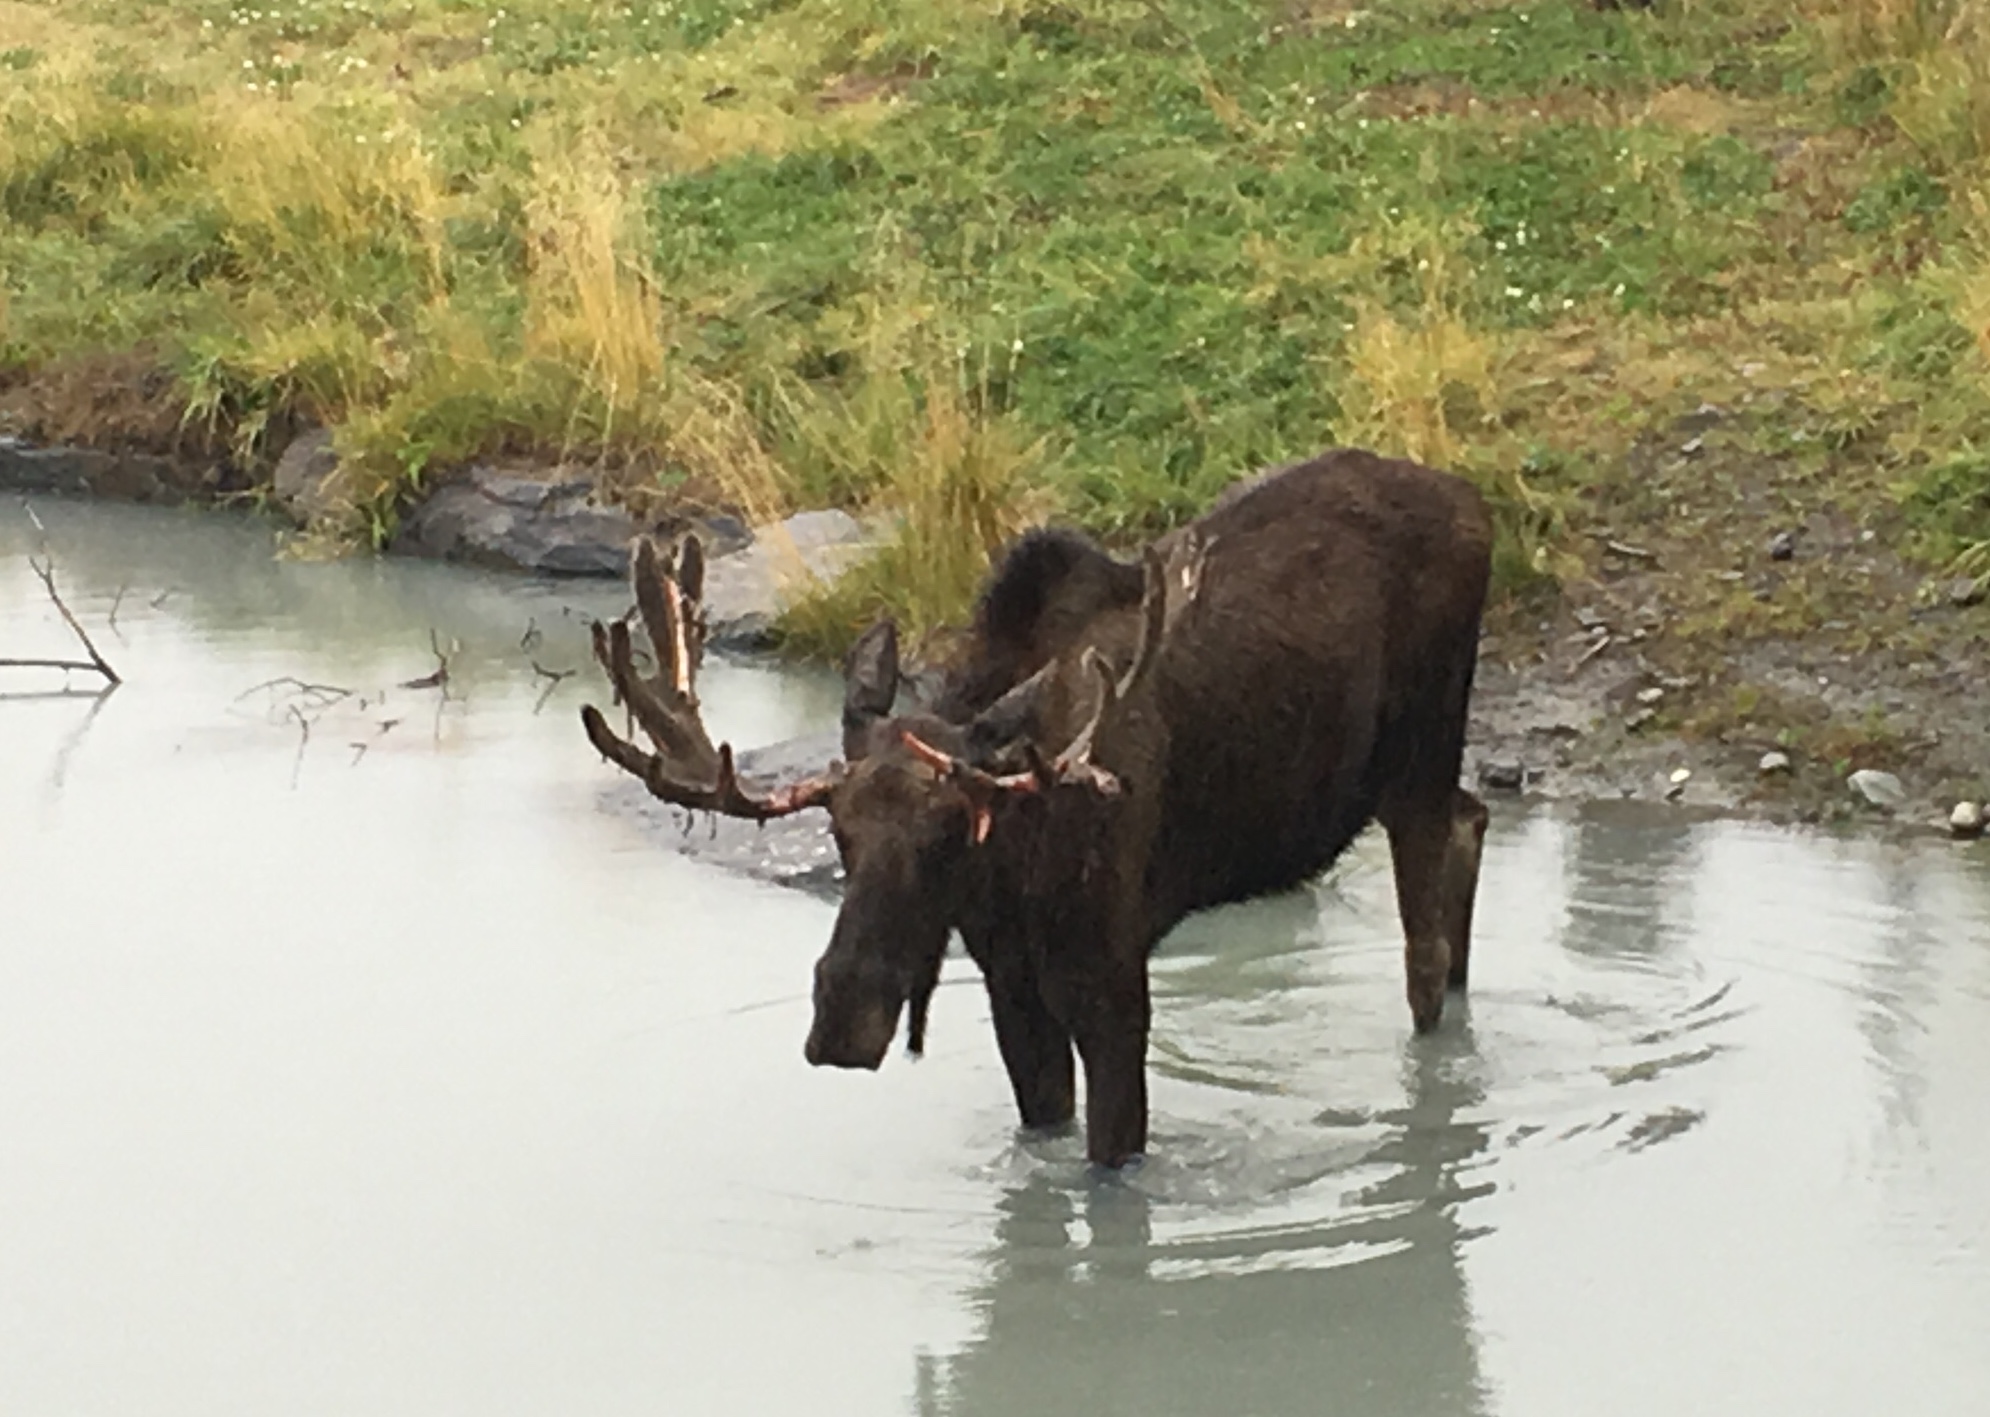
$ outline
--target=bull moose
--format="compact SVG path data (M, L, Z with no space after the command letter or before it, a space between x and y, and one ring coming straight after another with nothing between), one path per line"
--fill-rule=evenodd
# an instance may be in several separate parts
M774 789L741 780L729 745L714 747L698 713L700 551L689 542L674 564L647 539L634 557L634 591L657 661L653 677L637 672L627 619L595 628L595 652L654 752L618 736L592 705L581 712L593 746L667 802L758 820L826 808L847 883L828 947L815 966L809 1063L876 1069L909 1005L908 1044L918 1052L949 937L956 930L984 977L1000 1052L1025 1126L1063 1126L1075 1116L1074 1046L1086 1078L1088 1158L1114 1168L1144 1152L1147 1126L1145 1059L1151 1011L1146 961L1158 942L1189 913L1294 887L1323 870L1371 820L1387 831L1405 940L1408 1003L1416 1031L1438 1026L1447 987L1463 988L1486 808L1458 783L1490 559L1491 525L1483 499L1465 480L1409 462L1342 448L1236 487L1203 516L1127 565L1072 531L1035 531L1013 546L985 584L960 657L930 709L896 714L899 648L888 620L867 631L845 662L844 758L820 774Z

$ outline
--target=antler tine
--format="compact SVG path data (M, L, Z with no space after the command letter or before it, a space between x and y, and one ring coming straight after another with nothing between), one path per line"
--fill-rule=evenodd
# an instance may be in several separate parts
M1151 669L1164 638L1199 593L1208 547L1192 532L1185 532L1177 539L1165 558L1151 545L1144 554L1146 578L1141 609L1141 623L1135 653L1127 671L1118 679L1116 697L1124 699Z
M1083 651L1082 666L1098 684L1094 707L1083 728L1074 736L1054 764L1055 773L1065 780L1082 780L1107 795L1119 790L1117 777L1091 763L1090 758L1101 725L1119 703L1133 693L1150 673L1166 636L1199 592L1208 547L1192 533L1184 533L1164 557L1151 545L1144 555L1146 577L1138 636L1132 660L1124 673L1114 677L1110 666L1096 647L1089 646Z
M687 633L687 615L683 594L676 579L664 568L655 542L646 536L639 542L632 575L639 609L655 650L658 680L666 681L678 696L695 706L694 677L695 665Z
M657 656L657 674L645 680L635 668L631 632L627 618L592 626L593 651L608 675L618 703L625 703L658 751L648 752L616 734L592 705L582 708L583 725L590 740L603 756L645 783L652 795L681 806L758 820L784 815L821 802L837 780L834 770L759 798L746 791L738 777L730 744L714 747L700 715L694 680L703 644L694 597L690 601L665 566L654 542L645 537L637 547L632 567L638 610ZM702 552L687 548L680 568L696 582L702 581Z

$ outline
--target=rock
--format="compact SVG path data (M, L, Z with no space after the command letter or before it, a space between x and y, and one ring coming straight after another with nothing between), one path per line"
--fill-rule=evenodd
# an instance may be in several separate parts
M90 448L34 446L16 437L0 437L0 490L17 493L83 496L146 503L174 503L184 500L187 487L202 480L171 458L146 453L119 453Z
M1481 763L1478 770L1478 783L1485 789L1500 791L1519 791L1524 788L1527 775L1524 765L1516 761L1502 760Z
M306 525L332 510L336 504L336 489L332 481L340 465L330 430L314 427L293 438L277 462L273 475L273 494L277 502L301 525Z
M694 532L699 539L708 562L744 549L753 543L754 531L743 519L731 514L720 512L665 515L653 530L653 534L669 541Z
M1639 704L1647 706L1655 705L1663 699L1665 691L1662 687L1654 686L1639 690L1635 697Z
M805 512L758 531L750 547L707 563L704 604L709 643L737 647L763 646L782 610L809 584L830 581L876 547L875 535L844 511Z
M1948 588L1948 598L1951 604L1958 608L1966 608L1980 603L1990 591L1986 584L1990 577L1960 577L1951 582Z
M1896 776L1882 771L1864 769L1851 773L1847 780L1848 786L1870 804L1891 810L1904 805L1906 798L1904 786Z
M639 529L625 511L598 503L592 479L581 476L503 470L479 464L462 480L444 484L406 519L390 548L401 553L500 568L579 576L619 576L627 574L630 544Z
M1690 768L1681 767L1674 770L1669 776L1669 782L1675 786L1682 786L1693 776Z
M1763 775L1786 773L1791 770L1791 760L1787 754L1780 751L1771 751L1764 754L1758 763L1758 772Z
M1968 800L1956 803L1949 817L1949 826L1952 834L1959 838L1973 838L1982 834L1986 824L1985 812L1980 804Z
M1704 438L1697 435L1687 440L1680 448L1682 454L1689 457L1696 456L1704 450Z
M1794 534L1786 530L1775 534L1769 544L1769 555L1773 561L1787 561L1793 559L1796 547Z
M1628 716L1625 721L1627 729L1634 732L1639 730L1652 722L1657 716L1655 710L1647 707L1639 709Z

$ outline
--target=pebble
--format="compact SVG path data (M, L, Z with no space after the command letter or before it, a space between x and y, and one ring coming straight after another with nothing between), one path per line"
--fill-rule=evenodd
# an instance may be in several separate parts
M1780 751L1770 751L1762 756L1758 764L1758 772L1765 775L1791 771L1791 761L1788 755Z
M1692 772L1690 768L1681 767L1673 771L1670 775L1669 781L1674 785L1682 785L1691 778Z
M1640 729L1651 722L1656 718L1655 710L1648 708L1641 708L1631 714L1626 720L1626 729L1633 731Z
M1795 538L1792 532L1784 531L1775 534L1769 544L1769 555L1773 561L1787 561L1793 559L1795 551Z
M1524 786L1527 774L1523 764L1511 761L1481 763L1477 777L1480 785L1489 789L1505 791L1520 791Z
M1952 605L1959 608L1972 606L1982 601L1990 590L1986 585L1986 577L1964 577L1954 580L1949 586L1948 597Z
M1986 821L1984 809L1980 804L1970 801L1957 802L1949 817L1949 824L1952 834L1959 838L1971 838L1981 835L1985 828Z
M1661 701L1665 692L1662 687L1650 687L1639 691L1636 695L1637 702L1642 705L1654 705Z
M1687 456L1694 456L1700 453L1704 447L1704 439L1699 436L1694 436L1685 442L1681 447L1680 452Z
M1906 798L1904 786L1895 775L1881 771L1864 769L1851 773L1847 780L1849 786L1868 802L1876 806L1891 809L1904 805Z

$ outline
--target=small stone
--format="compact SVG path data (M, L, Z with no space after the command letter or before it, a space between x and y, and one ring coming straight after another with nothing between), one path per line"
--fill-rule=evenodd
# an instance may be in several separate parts
M1698 454L1704 449L1704 438L1697 435L1687 440L1680 448L1682 454L1690 457Z
M1690 768L1680 767L1671 773L1669 779L1670 783L1676 786L1682 785L1691 779L1692 773Z
M1990 589L1986 584L1990 577L1961 577L1952 581L1948 589L1948 597L1951 604L1958 608L1973 606L1984 600Z
M1663 699L1665 691L1662 687L1653 686L1639 691L1635 696L1638 703L1642 705L1655 705Z
M1793 559L1795 552L1795 537L1789 530L1775 533L1769 544L1769 555L1773 561L1787 561Z
M1634 732L1639 730L1653 721L1656 717L1656 712L1649 708L1641 708L1630 715L1625 721L1627 729Z
M1492 790L1507 791L1519 791L1524 787L1526 776L1525 766L1516 761L1493 761L1480 764L1478 778L1481 786Z
M1870 804L1888 809L1896 809L1906 803L1905 787L1895 775L1881 771L1863 769L1849 775L1847 784Z
M1973 838L1982 834L1985 828L1986 820L1984 809L1980 804L1970 801L1957 802L1949 817L1949 824L1952 834L1959 838Z
M1789 772L1791 768L1791 761L1788 755L1780 751L1771 751L1764 754L1758 763L1758 772L1764 775Z

